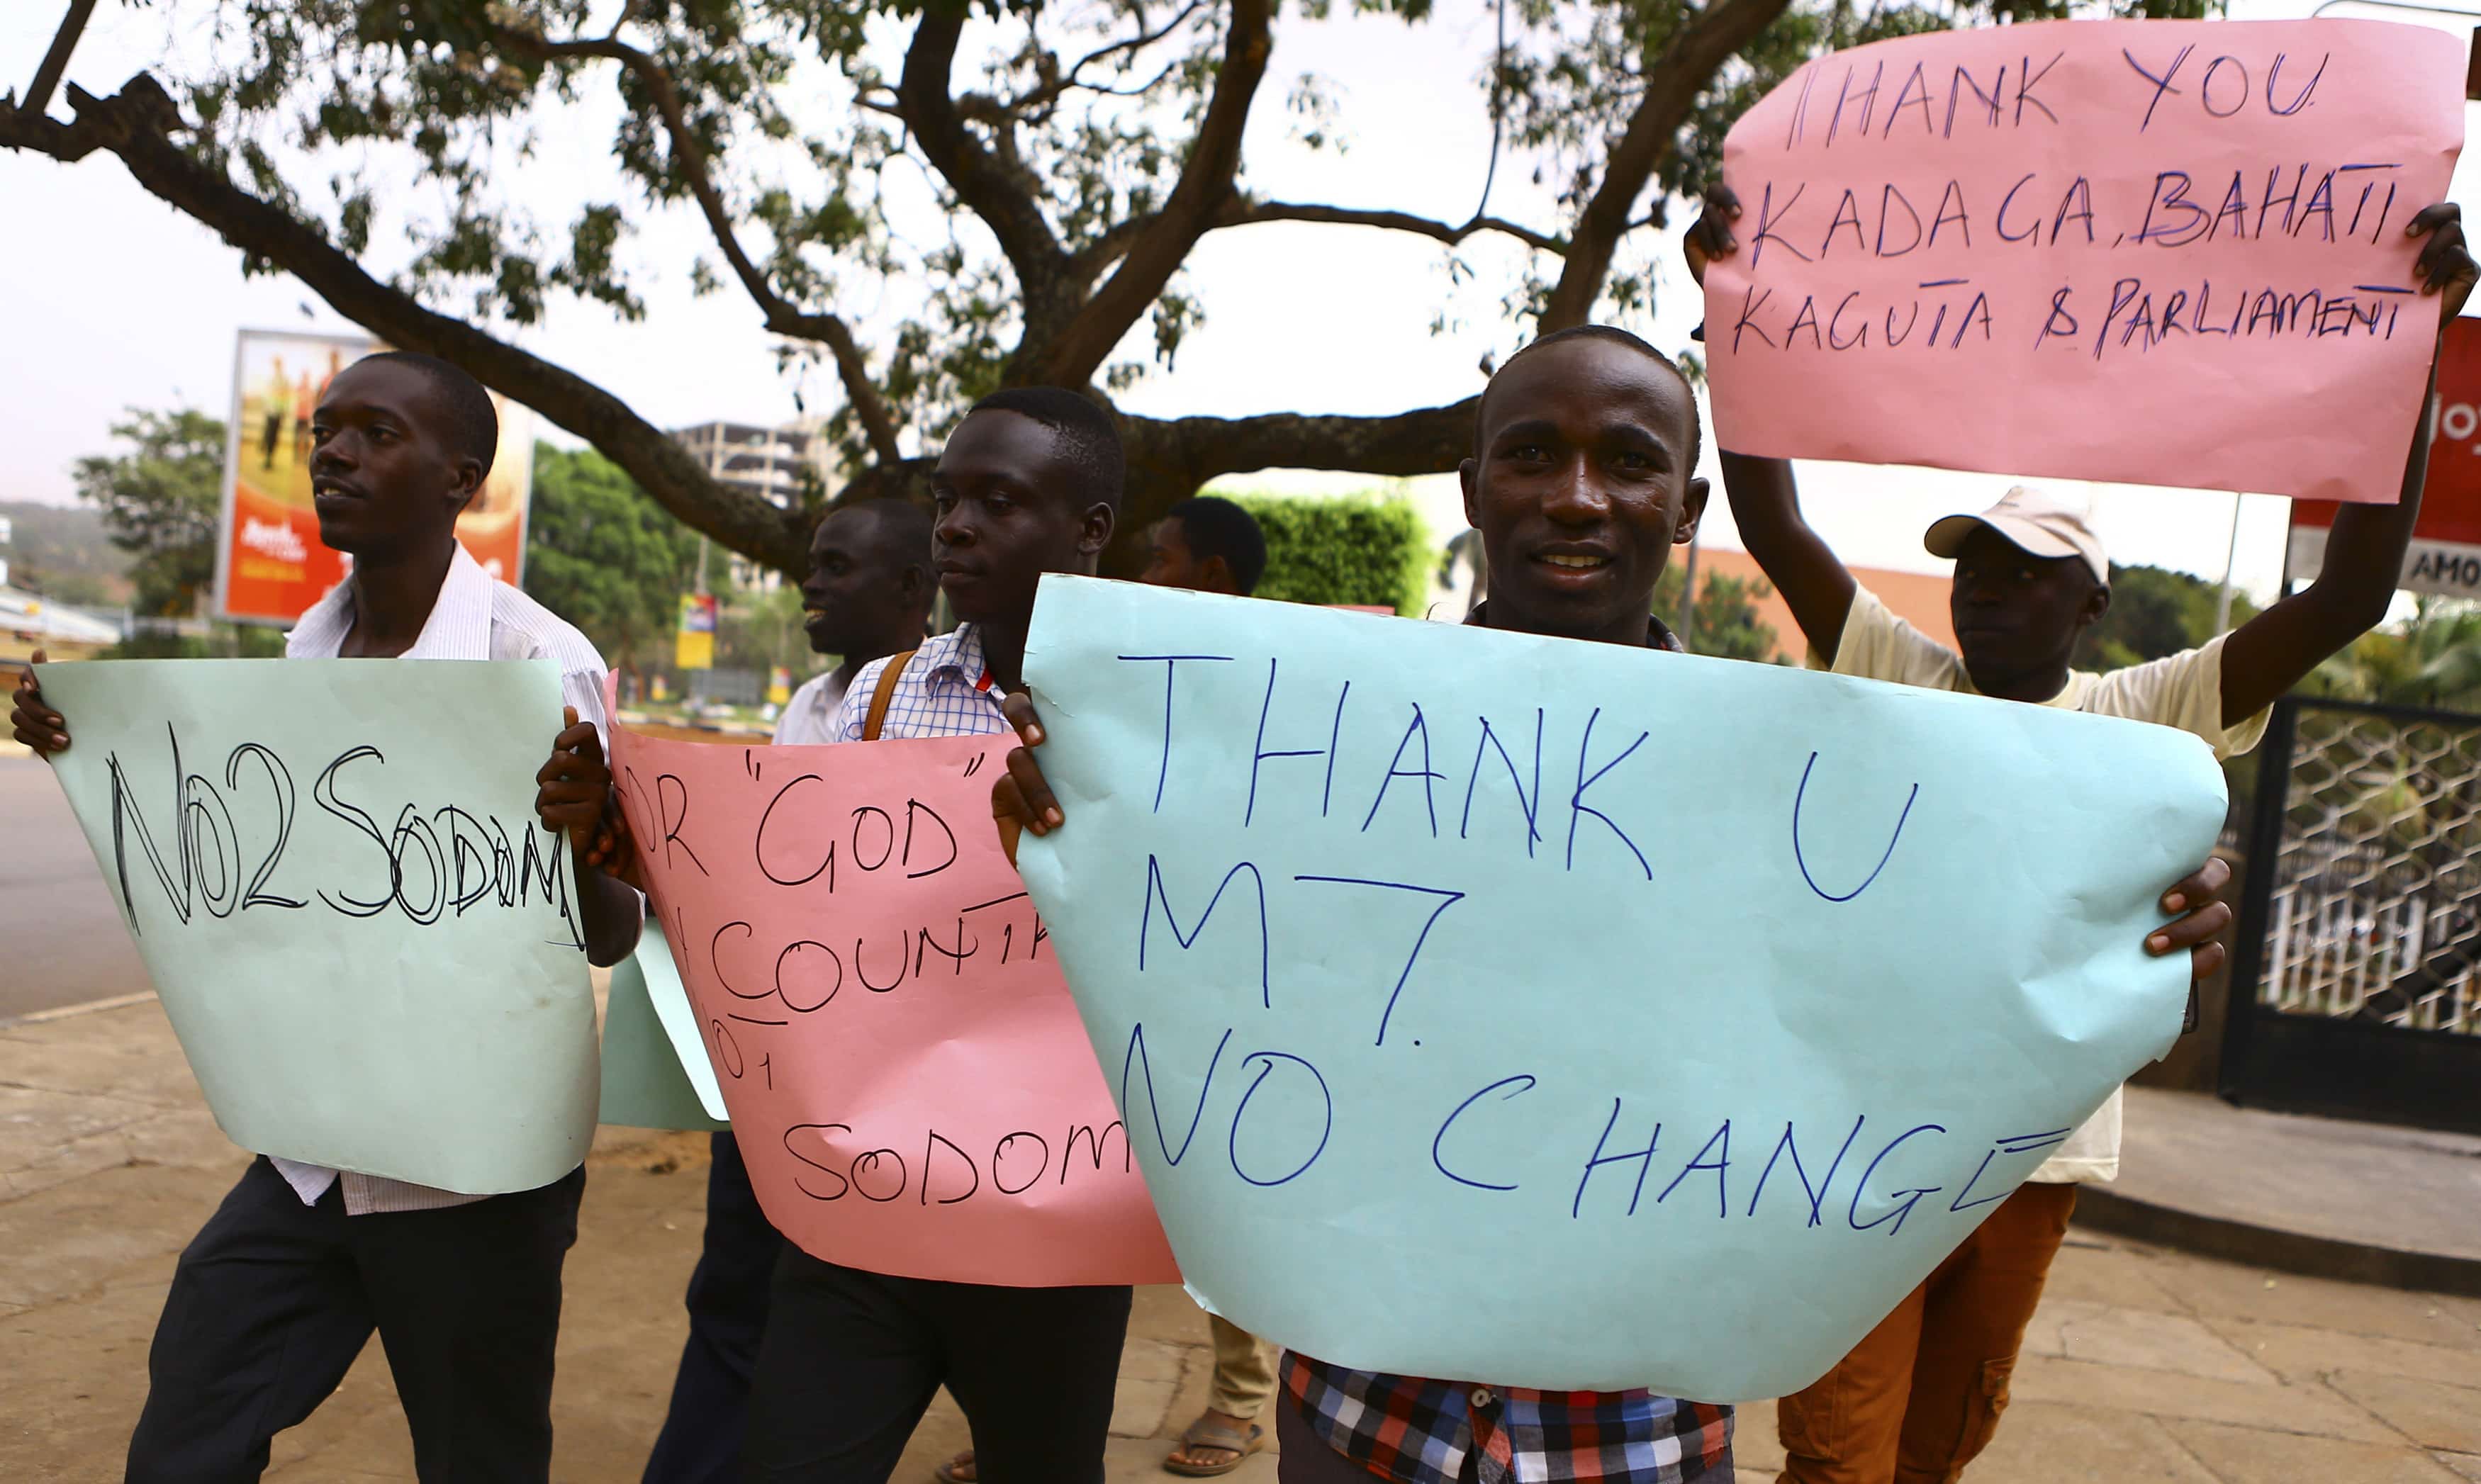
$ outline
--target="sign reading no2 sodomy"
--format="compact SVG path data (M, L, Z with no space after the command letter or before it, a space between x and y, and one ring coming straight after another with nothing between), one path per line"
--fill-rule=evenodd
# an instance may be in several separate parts
M2197 740L2165 728L1768 666L1046 577L1026 662L1051 737L1042 757L1069 822L1019 853L1185 1277L1216 1309L1267 1339L1339 1365L1508 1385L1656 1391L1712 1401L1778 1396L1825 1371L2130 1073L2177 1036L2186 964L2143 955L2158 892L2206 857L2224 814L2220 774Z
M1724 175L1742 202L1737 253L1709 271L1706 308L1717 433L1724 446L1749 455L1823 457L2390 503L2437 330L2437 300L2418 297L2409 221L2444 196L2463 132L2461 51L2421 27L2335 22L2059 22L1905 38L1812 61L1743 116L1727 139Z

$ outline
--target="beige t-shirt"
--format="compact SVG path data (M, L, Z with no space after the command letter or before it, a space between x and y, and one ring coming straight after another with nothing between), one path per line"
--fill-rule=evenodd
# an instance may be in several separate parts
M2105 673L2071 671L2066 687L2045 705L2188 730L2211 745L2218 761L2251 750L2260 740L2269 716L2262 711L2228 728L2222 724L2221 663L2224 635L2205 644L2156 661ZM1958 654L1924 635L1886 608L1874 594L1857 585L1833 669L1833 673L1976 694ZM2122 1097L2115 1088L2110 1097L2029 1179L2037 1183L2109 1182L2117 1177ZM1809 664L1821 667L1814 650Z

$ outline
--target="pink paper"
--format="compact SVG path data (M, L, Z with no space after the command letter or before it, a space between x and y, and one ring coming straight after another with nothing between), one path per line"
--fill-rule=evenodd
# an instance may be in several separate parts
M1039 918L995 836L989 784L1012 739L1005 736L821 746L731 747L659 740L614 728L614 760L643 873L697 1015L753 1185L770 1222L809 1254L848 1266L910 1277L1030 1287L1174 1282L1178 1271Z
M2438 324L2439 300L2417 297L2409 220L2444 196L2463 136L2463 50L2434 31L2368 20L2286 22L2057 21L1906 38L1830 55L1807 65L1742 117L1727 137L1724 176L1741 200L1737 252L1707 273L1706 338L1718 440L1735 452L2388 502L2394 500Z

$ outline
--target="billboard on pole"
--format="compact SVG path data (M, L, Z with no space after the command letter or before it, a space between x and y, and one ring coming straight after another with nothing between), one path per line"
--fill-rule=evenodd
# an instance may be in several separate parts
M2461 317L2448 325L2439 363L2438 394L2432 407L2430 460L2413 539L2398 586L2409 591L2481 598L2481 318ZM2285 564L2286 581L2314 578L2323 563L2326 539L2337 507L2328 502L2293 501Z
M290 624L347 574L348 559L321 542L310 489L311 420L319 400L335 376L357 359L388 348L365 337L242 330L238 339L219 536L215 595L215 615L235 621ZM494 576L513 584L521 581L532 468L533 417L523 405L492 393L501 425L498 451L483 489L458 521L457 535L469 552Z
M711 594L699 593L682 595L676 640L675 667L682 669L708 669L713 667L718 610L718 599Z

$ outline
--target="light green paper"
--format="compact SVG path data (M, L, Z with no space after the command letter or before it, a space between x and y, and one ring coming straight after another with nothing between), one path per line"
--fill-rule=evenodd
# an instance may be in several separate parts
M648 916L635 952L613 969L607 994L603 1032L600 1122L641 1128L716 1133L729 1128L728 1120L710 1111L706 1101L713 1098L719 1112L720 1095L702 1044L697 1040L693 1013L657 920ZM686 1032L688 1053L678 1038Z
M551 662L291 661L91 662L41 667L42 692L67 720L73 744L53 764L219 1124L236 1143L254 1152L478 1195L530 1189L559 1179L581 1162L591 1140L598 1082L591 988L569 907L574 879L561 838L541 830L533 811L536 773L561 722L560 675Z
M2126 721L1763 665L1046 576L1024 664L1049 739L1038 754L1067 820L1018 856L1191 1291L1252 1333L1343 1367L1497 1385L1655 1392L1716 1403L1784 1395L1825 1372L2131 1073L2177 1037L2188 964L2143 953L2160 892L2207 859L2225 811L2221 774L2197 738Z

